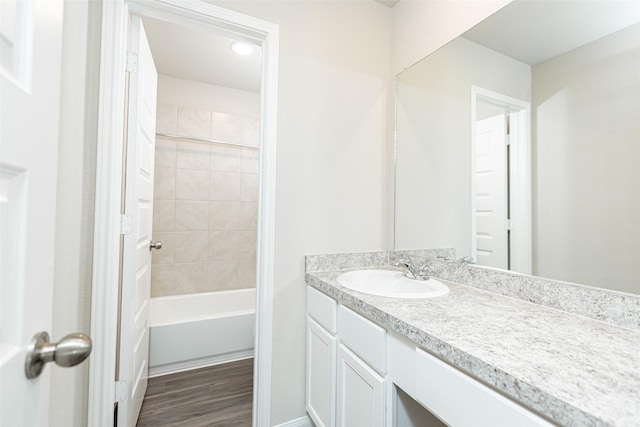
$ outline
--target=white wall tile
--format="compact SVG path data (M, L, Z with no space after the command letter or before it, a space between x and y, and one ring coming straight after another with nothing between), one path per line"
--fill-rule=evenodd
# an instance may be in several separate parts
M242 168L242 148L217 144L211 144L211 157L210 168L212 171L231 172L240 172Z
M174 264L158 264L152 265L151 276L151 296L154 297L170 295L176 294L175 277Z
M178 127L177 131L178 135L188 137L210 140L211 138L211 112L188 107L180 107L178 109Z
M240 203L235 201L211 201L209 205L209 231L217 230L221 231L226 230L239 230L240 220Z
M172 264L174 261L174 232L160 232L154 231L152 239L155 241L162 241L162 248L158 250L151 250L152 258L152 264Z
M240 231L209 231L209 248L208 261L232 260L237 259L240 257L239 249L240 245Z
M258 208L258 204L255 202L242 202L240 205L239 228L242 230L257 230Z
M161 103L157 105L156 114L156 132L159 133L169 134L173 135L177 134L177 121L178 123L177 114L178 109L176 105L161 104Z
M176 187L175 194L177 200L198 200L203 201L209 199L209 172L205 171L182 169L176 169Z
M177 168L195 170L209 170L211 153L211 143L180 140L176 147L176 164Z
M208 263L208 284L210 288L217 290L226 290L233 289L233 282L237 273L237 269L238 261L217 261Z
M155 167L167 167L176 168L176 141L171 139L156 137L155 158Z
M207 262L208 235L208 231L175 231L175 253L174 257L176 263L203 262Z
M174 264L175 272L175 284L180 294L184 294L206 292L208 289L207 279L208 269L207 263L182 263L180 264Z
M257 231L238 231L239 241L239 249L238 258L243 259L251 259L255 261L256 257L257 241Z
M259 191L259 176L256 174L242 174L241 180L241 184L240 201L258 201Z
M154 200L153 213L153 231L174 231L175 209L175 201L171 200Z
M179 200L175 202L175 231L206 231L208 228L208 219L209 203L205 201L181 201Z
M163 138L156 138L156 172L154 194L154 239L163 241L163 250L153 252L152 291L153 296L183 294L255 287L255 274L259 155L259 149ZM204 139L214 139L232 143L259 144L259 120L189 108L166 105L158 111L159 132Z
M239 260L236 266L237 269L236 273L236 277L233 283L236 289L256 288L256 259L242 259L244 260Z
M215 172L211 172L210 177L210 200L218 201L222 200L231 201L236 201L240 199L241 174L237 173Z
M242 143L242 127L243 123L241 117L229 114L217 112L212 112L212 139L216 141L221 141L225 142L238 143Z
M259 146L260 144L260 119L244 118L242 120L242 143L246 145Z
M174 200L176 193L175 168L161 167L156 167L154 172L155 176L154 181L154 199L170 200Z
M242 147L242 164L241 171L244 173L259 174L259 160L260 150L258 149Z

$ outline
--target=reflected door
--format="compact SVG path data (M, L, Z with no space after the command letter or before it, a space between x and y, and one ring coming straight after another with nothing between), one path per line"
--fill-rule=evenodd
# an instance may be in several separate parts
M508 187L507 158L507 114L500 114L495 116L476 121L474 165L475 163L474 184L475 192L474 196L476 223L476 262L480 265L505 269L509 269L508 254L508 232L507 191Z

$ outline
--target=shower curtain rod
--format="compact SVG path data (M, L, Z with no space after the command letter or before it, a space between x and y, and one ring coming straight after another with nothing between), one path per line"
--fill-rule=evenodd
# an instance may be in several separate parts
M199 138L188 137L177 135L172 134L156 133L156 137L161 137L173 139L181 139L190 141L210 143L247 148L257 149L261 148L258 146L249 145L245 144L233 143L221 141L201 139Z

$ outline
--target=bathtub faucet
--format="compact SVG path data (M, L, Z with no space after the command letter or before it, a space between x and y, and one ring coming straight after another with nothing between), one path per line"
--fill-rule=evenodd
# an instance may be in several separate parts
M400 267L404 267L403 275L410 279L426 281L430 279L431 275L433 275L433 270L426 261L419 263L417 263L409 257L405 259L399 259L393 266Z

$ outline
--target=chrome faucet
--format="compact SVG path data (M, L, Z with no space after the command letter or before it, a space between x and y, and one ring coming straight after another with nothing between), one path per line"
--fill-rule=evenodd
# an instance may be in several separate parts
M433 275L433 269L425 262L420 263L419 265L410 258L405 259L399 259L393 266L400 267L404 267L403 275L410 279L426 281L429 280L431 275Z

